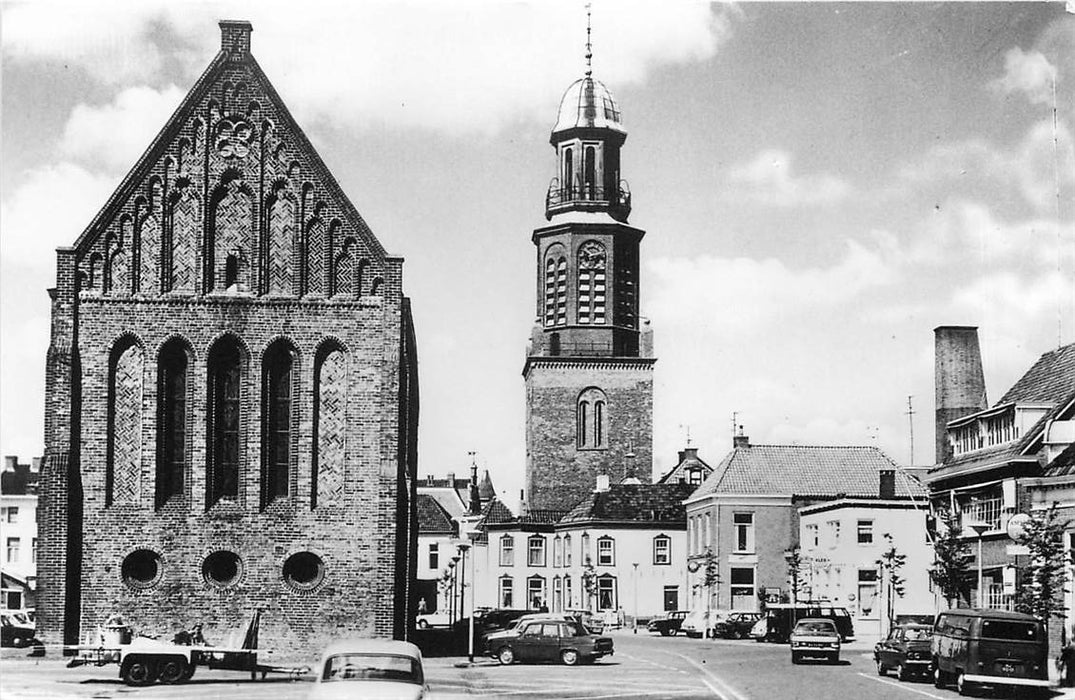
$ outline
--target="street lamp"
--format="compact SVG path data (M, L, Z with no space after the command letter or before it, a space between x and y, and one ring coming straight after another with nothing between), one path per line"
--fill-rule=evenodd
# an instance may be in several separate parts
M457 545L457 550L461 553L463 564L461 570L460 602L461 612L466 612L465 607L466 595L465 597L466 585L466 555L471 545L467 542L462 542ZM471 595L470 599L471 603L468 626L469 627L468 640L468 661L473 664L474 650L474 616L473 618L474 598L473 592L474 580L473 572L472 570ZM471 564L473 568L473 557L471 557Z
M634 604L633 627L633 633L637 635L638 601L638 572L639 562L633 562L632 564L634 571Z
M450 620L453 624L457 618L458 609L456 606L456 598L457 578L455 570L460 558L457 554L451 558L448 564L452 576L451 583L450 618Z
M977 590L978 608L984 608L983 573L983 558L982 538L984 533L991 529L991 524L981 521L967 523L967 527L974 531L977 537Z

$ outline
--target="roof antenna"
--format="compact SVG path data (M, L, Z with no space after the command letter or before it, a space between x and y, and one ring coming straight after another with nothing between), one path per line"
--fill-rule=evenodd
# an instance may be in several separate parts
M586 61L586 69L585 74L588 78L592 73L591 61L592 57L591 32L591 3L586 3L587 21L587 35L585 59Z

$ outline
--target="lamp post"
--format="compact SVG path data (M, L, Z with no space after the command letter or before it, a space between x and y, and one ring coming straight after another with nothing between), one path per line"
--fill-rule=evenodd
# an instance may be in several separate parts
M467 553L471 545L467 542L463 542L456 546L462 557L460 601L461 614L466 612L465 604L466 600L466 567ZM474 577L472 572L471 592L470 601L470 609L468 621L468 661L473 664L474 648L474 620L473 616L474 600L473 590L474 582ZM474 558L472 555L471 560L472 568Z
M460 558L457 554L451 558L448 564L452 576L451 587L450 614L450 619L453 624L457 618L458 610L456 603L457 578L455 570Z
M638 610L638 572L639 562L633 562L632 564L634 572L634 602L633 625L633 633L637 635L638 624L637 626Z
M975 521L966 525L977 534L977 598L978 608L984 608L983 571L983 553L982 538L984 533L992 527L989 524L981 521Z

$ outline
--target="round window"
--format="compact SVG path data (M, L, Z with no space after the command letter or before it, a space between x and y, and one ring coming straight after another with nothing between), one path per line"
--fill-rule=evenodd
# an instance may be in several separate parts
M242 571L242 565L239 556L233 552L221 550L211 553L204 561L202 567L202 574L208 584L219 587L225 587L235 584L240 578Z
M132 552L125 557L121 566L121 574L125 583L134 588L150 588L159 581L162 571L160 556L156 552L146 549L140 549Z
M324 579L324 563L320 557L312 552L299 552L288 557L283 566L283 576L289 586L299 589L311 589L315 587Z

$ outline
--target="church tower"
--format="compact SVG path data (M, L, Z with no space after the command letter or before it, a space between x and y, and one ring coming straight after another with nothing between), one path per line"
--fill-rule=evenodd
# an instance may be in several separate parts
M598 475L607 475L614 482L631 475L648 484L652 479L652 335L647 321L639 318L639 246L645 232L628 224L632 197L621 175L620 152L627 136L617 104L609 90L591 76L589 40L585 76L571 84L564 94L550 139L559 165L546 195L546 225L535 230L537 315L523 372L526 385L527 416L526 493L530 509L569 509L593 490Z

